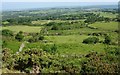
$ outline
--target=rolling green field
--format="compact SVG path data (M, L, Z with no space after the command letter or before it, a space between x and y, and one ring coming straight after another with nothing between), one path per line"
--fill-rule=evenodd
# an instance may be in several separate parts
M2 27L2 29L8 29L12 31L17 33L17 32L21 31L29 33L33 33L31 32L35 33L40 32L41 28L42 27L30 26L23 26L17 25L19 26L10 26Z
M70 54L71 53L75 54L73 53L79 53L77 54L81 53L83 54L89 52L90 50L94 50L92 51L97 50L99 52L103 51L103 50L105 47L105 45L103 44L90 45L84 44L82 43L85 38L91 37L93 36L88 36L89 33L99 32L103 32L105 33L112 30L113 31L118 29L118 23L116 22L111 22L105 23L98 22L88 25L92 27L98 28L98 29L82 28L78 29L66 30L51 30L48 32L53 33L60 33L60 32L66 35L58 36L45 36L45 40L46 40L49 42L45 44L55 44L53 43L57 44L58 48L58 52L63 53L61 54L68 53ZM20 31L26 32L29 33L33 32L35 33L40 32L41 26L37 26L39 27L35 26L34 27L32 26L9 26L1 28L4 29L9 29L15 32L16 33ZM21 43L21 42L18 43L13 41L12 43L12 41L7 43L10 44L7 47L13 50L14 50L14 52L18 51L19 47ZM34 47L40 48L42 47L42 43L41 42L37 42L35 43L26 43L26 48L36 48ZM111 31L111 35L115 35L114 36L113 38L112 36L110 37L115 39L112 41L118 41L116 40L117 38L117 34L112 32ZM99 37L100 41L104 41L104 37ZM26 39L28 39L27 35L25 38ZM14 45L18 45L16 46L14 48Z
M53 42L53 43L57 44L58 48L58 52L60 52L60 54L67 54L65 53L70 54L83 54L87 53L92 50L94 51L97 50L99 52L103 52L104 50L103 51L104 45L102 44L95 44L97 45L92 44L94 45L90 44L92 45L84 44L82 43L85 38L91 37L92 36L82 35L70 35L66 36L47 36L46 39ZM99 37L101 41L102 39L103 41L103 38ZM98 48L100 49L97 49Z
M108 45L100 44L100 43L93 45L95 44L88 45L90 44L83 44L82 41L85 40L83 39L91 36L81 35L71 35L67 36L46 36L45 39L46 40L49 42L42 44L42 42L30 43L26 43L26 45L25 49L30 48L42 48L44 44L45 45L51 45L56 44L57 45L57 49L58 53L63 54L86 54L91 51L104 52L104 48ZM99 36L100 40L104 40L102 39L104 38L100 37Z
M117 30L118 30L118 22L111 22L105 23L97 22L95 23L88 26L90 26L95 27L102 30L114 30L112 31Z

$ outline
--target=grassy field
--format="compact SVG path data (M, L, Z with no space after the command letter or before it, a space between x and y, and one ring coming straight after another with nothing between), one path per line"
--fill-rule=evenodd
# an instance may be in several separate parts
M91 51L104 52L104 50L105 46L102 44L94 44L96 45L91 44L91 45L79 43L76 43L72 44L58 44L58 52L61 54L86 54L90 52Z
M45 37L46 39L55 43L61 44L65 44L74 43L72 44L77 43L82 43L85 38L91 37L93 36L81 35L69 35L67 36L47 36ZM104 38L100 37L98 38L101 40Z
M104 52L104 47L105 49L106 45L98 43L99 44L84 44L82 43L85 38L90 37L92 36L82 35L69 35L65 36L45 36L45 40L49 41L47 43L43 43L39 41L34 43L26 43L25 46L24 50L28 48L39 48L39 49L43 48L43 45L51 45L56 44L57 45L57 49L58 53L63 54L86 54L91 51ZM101 40L103 40L103 38L101 37L98 38Z
M101 30L118 30L118 22L109 22L105 23L97 22L95 23L88 26L90 26L95 27Z
M114 35L114 37L111 36L112 39L115 39L111 41L114 41L115 42L117 38L117 33L111 32L111 33L109 31L116 30L117 30L118 26L118 23L116 22L109 22L105 23L97 22L95 23L94 23L90 25L88 26L90 26L98 28L99 29L91 29L87 27L77 29L65 30L50 30L49 33L63 33L63 35L57 36L45 36L45 40L49 40L47 41L49 42L44 44L56 44L58 48L57 49L59 53L63 54L65 53L70 54L74 53L72 54L84 54L89 52L90 51L104 52L104 48L107 46L101 43L95 44L96 45L90 44L91 45L85 44L82 43L85 38L90 37L89 35L88 37L88 33L98 32L102 32L109 33L111 34L110 35ZM9 29L15 32L15 33L20 31L27 32L39 32L41 28L42 27L32 26L6 26L8 27L3 27L3 29ZM18 51L19 48L21 44L21 42L11 41L10 42L6 42L9 44L6 46L15 52ZM23 49L30 48L42 48L43 44L43 43L39 41L40 42L30 43L26 43L25 48ZM99 41L103 41L104 39L104 37L97 37L101 40ZM29 37L30 36L25 36L27 37L23 38L27 40ZM69 35L66 35L67 34Z
M13 53L17 52L18 51L20 46L22 43L23 42L11 41L7 42L9 41L5 42L7 43L6 48L7 48L11 49Z
M29 33L33 33L37 32L35 33L40 32L41 28L39 25L39 27L35 26L26 26L20 25L22 26L8 26L0 28L1 29L8 29L12 31L17 33L17 32L21 31Z
M87 35L90 33L96 32L100 32L109 33L111 35L115 35L110 37L115 40L111 40L115 42L117 41L117 33L111 32L108 31L113 31L118 29L118 23L116 22L98 22L88 25L91 27L99 28L97 29L92 29L88 27L78 28L76 28L68 30L50 30L47 32L52 33L61 33L64 35L56 36L58 35L54 36L45 36L45 40L49 41L48 42L44 44L56 44L58 48L57 49L59 53L63 54L65 53L70 54L74 53L72 54L84 54L89 52L90 51L96 51L97 49L97 52L104 52L104 48L106 47L104 44L100 43L93 45L94 44L87 45L89 44L84 44L82 43L84 39L89 37L91 37ZM31 33L29 32L35 33L40 32L40 30L42 26L8 26L1 28L4 29L8 29L14 31L16 33L20 31L26 32ZM15 52L18 51L19 48L21 44L21 42L11 41L6 43L9 44L6 46ZM30 48L42 48L43 44L43 43L39 41L40 42L30 43L26 43L25 48L23 49ZM41 23L45 23L50 21L51 22L50 20L44 20L40 21L36 21L36 22ZM104 41L104 37L101 37L99 36L100 41ZM79 22L78 24L68 25L71 26L81 25ZM31 37L27 36L24 39L26 40ZM55 22L60 22L60 20L56 20Z
M98 32L106 32L108 31L104 31L95 29L86 28L82 28L80 29L76 29L72 30L74 29L70 30L59 30L57 31L51 30L50 33L62 33L63 35L67 35L78 34L76 35L80 34L78 35L91 33Z
M58 48L58 52L62 54L66 53L64 54L68 53L66 54L84 54L88 52L93 50L93 51L97 50L99 52L103 52L104 48L103 50L104 46L103 44L94 44L96 45L90 44L92 45L84 44L82 43L85 38L89 37L91 36L83 35L71 35L67 36L46 36L46 39L55 43L56 45L57 43ZM99 37L100 40L103 40L103 38Z

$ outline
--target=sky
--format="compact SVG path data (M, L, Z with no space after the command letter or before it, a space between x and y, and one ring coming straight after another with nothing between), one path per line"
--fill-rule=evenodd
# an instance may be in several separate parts
M56 7L61 7L72 6L70 7L75 6L84 6L88 5L86 6L91 5L113 5L118 4L118 0L108 0L110 1L106 0L3 0L2 3L2 10L14 10L18 9L16 10L22 9L37 8L41 8Z
M119 0L2 0L2 2L119 2Z

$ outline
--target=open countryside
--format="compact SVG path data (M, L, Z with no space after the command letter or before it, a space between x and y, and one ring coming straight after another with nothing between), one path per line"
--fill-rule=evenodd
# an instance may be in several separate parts
M54 8L29 10L13 11L3 11L4 13L2 14L3 18L2 22L2 26L0 29L2 32L2 37L3 67L3 73L78 73L82 74L87 73L118 73L119 69L118 64L118 57L119 53L118 46L118 32L119 34L118 26L119 18L117 17L118 13L117 8L109 8L109 5L102 5L99 7L88 7L84 7L84 10L80 7L67 8ZM107 8L102 8L102 7L106 7Z

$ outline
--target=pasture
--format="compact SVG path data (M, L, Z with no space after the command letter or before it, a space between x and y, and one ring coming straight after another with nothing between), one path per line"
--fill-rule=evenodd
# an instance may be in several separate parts
M100 23L102 22L97 22L95 23L94 23L88 26L90 26L95 27L101 30L110 30L111 31L118 30L118 22L108 22L104 23L106 22Z
M97 49L97 52L104 52L105 45L104 44L100 44L100 43L93 45L95 44L88 45L90 44L84 44L82 43L85 38L91 37L92 36L82 35L70 35L66 36L46 36L45 38L50 41L51 41L56 44L58 48L58 52L61 54L85 54L89 52L90 51L96 51ZM103 40L103 38L101 37L98 38L101 40Z
M17 26L10 26L2 27L2 29L8 29L16 33L20 31L26 32L29 33L39 33L41 29L40 25L39 27L35 26L27 26L19 25Z
M112 31L117 30L118 23L116 22L106 22L108 23L102 22L103 23L99 22L95 22L97 23L90 24L89 26L94 27L99 29L92 29L87 27L79 28L68 30L50 30L47 32L52 33L61 33L64 35L54 36L45 36L45 39L43 39L49 41L46 43L45 44L56 44L58 48L57 49L60 54L64 54L65 53L70 54L74 53L72 54L83 54L87 53L92 50L92 51L103 52L104 52L104 48L107 46L101 43L95 44L96 45L92 44L91 45L87 44L84 44L82 43L85 38L92 37L92 36L87 35L90 33L104 32L105 34L106 32L110 34L110 35L114 35L114 37L112 36L110 37L114 40L111 41L116 42L117 40L117 33L111 32L108 31ZM14 31L16 33L20 31L31 33L37 33L37 32L39 33L42 26L8 26L1 28L4 29L8 29ZM14 51L15 53L18 50L21 43L22 42L12 41L7 43L10 45L6 46L7 47ZM39 42L31 43L26 43L25 48L23 49L32 48L42 48L43 44L44 45L42 42L38 41ZM104 41L104 37L100 36L99 37L98 36L99 40L100 41ZM31 37L29 36L25 36L24 40L29 40L27 39ZM72 24L75 25L79 25L79 23L77 24ZM45 23L47 21L46 19ZM13 46L16 45L15 47ZM72 26L71 24L70 26Z

